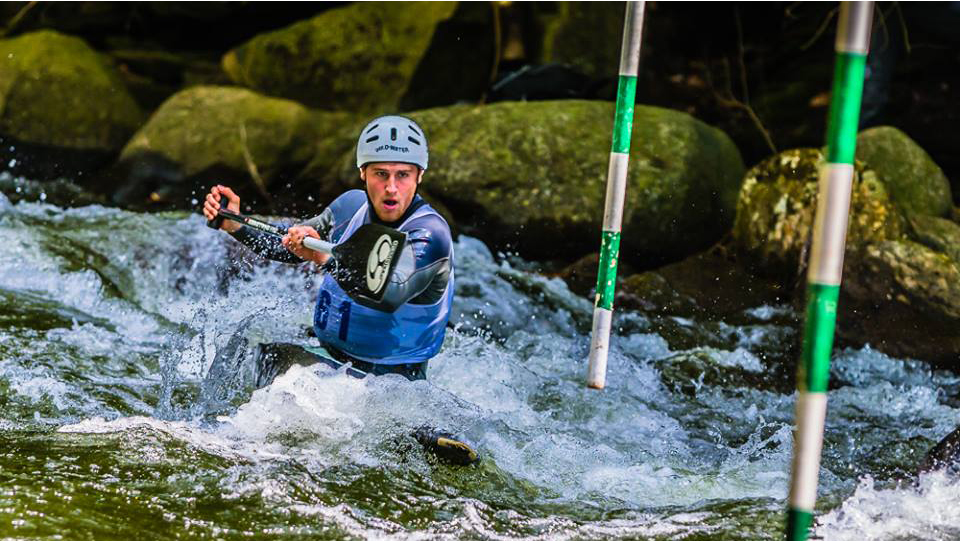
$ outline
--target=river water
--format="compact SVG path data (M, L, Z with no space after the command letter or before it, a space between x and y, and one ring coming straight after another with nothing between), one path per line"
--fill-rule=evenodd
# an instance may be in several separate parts
M430 364L429 381L411 382L392 376L356 380L332 369L295 367L264 389L253 391L248 347L226 356L229 340L310 342L301 329L310 323L316 277L305 268L258 261L226 236L205 227L200 216L183 213L141 214L96 206L64 209L38 200L14 203L0 194L0 537L7 539L344 539L778 539L782 536L792 443L793 367L783 368L783 354L797 338L796 317L787 306L757 306L725 322L651 318L635 313L617 313L606 390L597 393L584 387L592 304L568 291L564 282L532 273L533 264L490 251L478 240L461 236L456 245L457 281L455 311L443 350ZM816 535L827 540L960 538L960 482L941 473L911 474L927 450L958 423L960 379L912 360L894 359L868 348L838 351L833 361ZM459 467L437 463L408 434L424 423L456 432L471 441L484 457L479 466Z

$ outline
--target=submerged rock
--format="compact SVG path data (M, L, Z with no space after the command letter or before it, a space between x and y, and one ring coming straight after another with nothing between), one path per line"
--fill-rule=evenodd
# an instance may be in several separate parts
M440 201L454 213L464 232L503 249L517 250L523 257L570 261L597 250L600 240L614 107L612 103L572 100L522 103L505 102L484 106L461 105L409 113L426 131L431 146L431 163L420 189ZM738 151L726 135L683 113L651 107L636 108L621 246L621 259L646 269L658 262L675 260L704 248L719 239L732 222L735 200L744 169ZM357 177L352 151L341 158L337 178L351 181Z
M341 8L330 10L310 19L273 32L259 35L223 56L222 67L234 82L266 94L297 100L313 107L330 110L372 113L393 111L406 91L415 70L430 41L437 23L452 16L456 2L422 2L414 3L376 2L359 2Z
M117 202L135 206L160 203L182 207L189 206L189 199L198 197L217 181L238 188L242 195L271 203L288 195L296 176L316 153L320 143L333 144L338 127L353 124L348 114L313 111L293 101L263 96L239 87L191 87L175 95L165 102L124 148L113 174L121 176L122 185L113 194ZM291 186L279 185L285 181Z
M45 159L18 159L20 167L13 171L37 178L51 177L104 164L117 152L140 125L144 116L113 67L81 39L51 31L43 30L0 41L0 133L5 141L2 157L8 162L9 146L32 148L18 149L21 153L10 156L15 159L24 154ZM58 167L45 163L46 159L64 161Z

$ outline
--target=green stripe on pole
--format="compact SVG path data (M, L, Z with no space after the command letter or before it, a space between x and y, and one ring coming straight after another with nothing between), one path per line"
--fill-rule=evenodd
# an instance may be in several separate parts
M619 75L615 119L613 134L612 152L627 154L629 153L633 119L634 115L635 99L637 79L635 76Z
M827 392L830 362L835 326L840 285L808 284L806 314L803 345L803 357L799 372L798 383L800 391L815 392Z
M866 55L851 53L837 53L834 77L834 82L827 135L827 161L832 163L854 164L855 147L864 81Z
M616 231L603 231L598 274L596 307L612 310L615 293L615 288L617 269L617 262L621 233Z
M813 513L797 509L792 508L788 509L787 528L788 539L806 539L813 522L814 517Z

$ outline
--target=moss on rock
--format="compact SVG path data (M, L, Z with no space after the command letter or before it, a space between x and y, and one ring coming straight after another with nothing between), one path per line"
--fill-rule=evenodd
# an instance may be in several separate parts
M893 127L884 126L865 130L858 135L856 153L857 159L863 161L880 176L886 186L892 199L907 212L943 217L947 216L952 208L952 198L950 184L943 172L926 152L903 132Z
M266 94L288 98L322 109L373 113L393 110L406 91L415 69L430 41L437 23L452 16L456 2L360 2L334 9L277 31L260 35L226 54L222 61L223 68L234 82Z
M800 268L803 255L809 247L818 193L820 171L825 158L819 149L796 149L783 152L762 162L747 172L737 204L737 214L732 236L734 246L757 266L773 272L791 272ZM904 231L904 219L898 207L892 203L884 185L873 171L858 162L855 166L847 235L847 248L853 249L866 244L900 238Z
M247 170L250 163L254 164L264 179L270 180L272 170L290 164L305 163L314 155L314 147L329 127L349 120L349 115L313 111L293 101L263 96L249 90L233 87L193 87L175 94L162 105L128 143L121 154L122 160L142 152L157 152L181 165L185 175L192 175L216 164L222 164L237 170Z
M177 183L190 178L207 183L219 180L215 176L230 172L252 184L256 192L265 197L271 192L281 196L285 188L273 186L280 180L291 180L314 156L327 139L326 135L344 124L351 125L354 119L348 114L314 111L290 100L267 97L246 89L231 87L210 86L189 88L176 94L164 103L123 149L119 164L132 171L143 170L137 167L138 162L153 163L160 158L173 165L178 172L166 179L131 179L132 181ZM202 178L207 171L211 179Z
M127 90L116 71L81 39L46 30L22 35L12 39L0 40L0 133L22 142L71 149L118 151L143 121L143 114Z

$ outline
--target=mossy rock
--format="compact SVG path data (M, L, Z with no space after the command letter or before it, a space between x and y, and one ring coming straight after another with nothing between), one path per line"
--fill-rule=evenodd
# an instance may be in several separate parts
M314 156L329 132L344 124L351 125L354 120L349 114L315 111L293 101L265 96L238 87L200 86L179 92L166 101L134 136L122 151L119 166L132 172L161 168L155 164L165 163L169 173L156 178L146 178L141 174L132 175L130 181L145 184L133 191L141 195L149 193L154 200L167 193L169 198L186 197L189 188L214 182L237 182L249 185L257 195L269 199L271 193L282 194L286 186L277 186L284 181L290 182Z
M879 175L887 187L891 198L907 212L942 217L948 216L952 208L952 195L949 181L941 169L924 150L902 131L892 127L884 126L866 130L860 133L857 138L856 157L865 163Z
M421 189L437 198L453 211L465 232L505 249L517 250L526 257L569 261L596 250L600 242L614 108L612 103L575 100L531 102L505 102L484 106L460 105L409 113L425 129L430 146L430 166ZM646 269L658 262L677 259L713 244L729 227L743 170L740 154L726 135L683 113L659 108L638 106L635 113L620 253L624 260ZM356 179L356 165L351 154L341 158L340 179Z
M140 125L144 116L115 70L81 39L51 31L43 30L0 41L0 134L25 143L64 148L115 152L119 150Z
M453 14L456 2L359 2L341 8L330 10L310 19L273 32L262 34L232 50L223 57L222 66L233 82L266 94L293 99L320 109L373 113L394 111L431 39L436 25Z
M747 172L739 196L736 219L732 233L732 245L756 267L776 273L795 273L800 269L802 258L809 248L818 193L820 173L825 158L819 149L796 149L786 151L765 160ZM884 185L875 172L858 162L855 166L846 243L848 250L872 243L901 238L905 229L902 212L891 200Z

